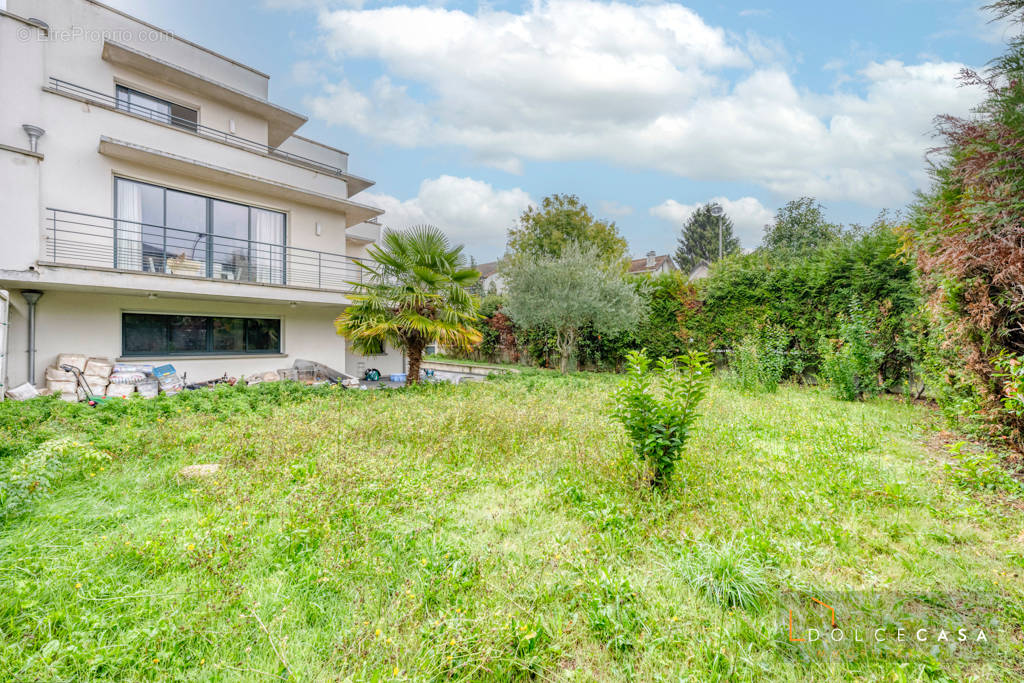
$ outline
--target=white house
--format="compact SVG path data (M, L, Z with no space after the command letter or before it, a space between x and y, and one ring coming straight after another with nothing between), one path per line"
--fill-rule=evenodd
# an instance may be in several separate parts
M639 274L658 275L665 274L679 270L670 255L657 255L655 251L649 251L644 258L630 260L628 272L631 274Z
M363 273L356 263L379 236L381 211L354 198L373 183L349 172L347 153L296 134L307 118L268 100L269 75L92 0L0 0L0 232L0 290L8 290L7 306L0 297L0 323L8 323L1 376L7 388L31 380L40 385L44 370L62 351L151 363L170 362L196 380L287 367L297 358L315 360L355 375L368 365L386 372L401 372L405 360L395 350L366 359L353 353L331 325Z
M480 272L480 283L482 290L485 294L491 293L504 294L507 290L503 276L499 270L500 262L495 261L476 265L476 269Z

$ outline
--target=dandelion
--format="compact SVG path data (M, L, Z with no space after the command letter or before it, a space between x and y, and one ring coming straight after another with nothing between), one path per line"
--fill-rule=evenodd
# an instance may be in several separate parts
M81 589L82 585L80 582L75 584L75 589Z
M157 658L153 658L152 662L153 664L157 664L159 663L159 659Z
M382 633L381 629L377 629L375 633L375 635L379 637Z
M199 663L201 664L199 665L204 665L205 663L205 658L202 658Z
M421 563L424 567L425 566L428 564L428 560L426 558L422 558L424 559L421 559Z
M190 543L187 547L187 550L192 551L190 550L194 550L195 546L195 545Z
M398 666L394 667L393 674L394 676L398 676L400 674L400 670Z

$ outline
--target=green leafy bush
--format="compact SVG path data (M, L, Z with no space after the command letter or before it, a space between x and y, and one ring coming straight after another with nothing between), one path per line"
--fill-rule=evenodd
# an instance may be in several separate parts
M911 324L919 310L920 298L913 260L906 257L900 237L883 218L869 228L850 228L840 237L814 249L779 253L761 249L753 253L730 256L715 264L709 276L697 282L698 301L681 314L681 325L699 349L736 348L746 336L763 329L766 320L784 329L789 336L783 378L820 369L820 338L838 339L852 300L861 301L866 315L872 322L872 346L881 354L880 371L885 385L901 385L912 367L912 347L915 337Z
M1024 486L1005 469L998 454L991 451L977 451L969 448L965 449L966 443L962 441L948 446L953 462L945 464L945 471L960 487L1012 493L1024 491Z
M643 463L651 468L653 484L660 488L667 486L698 414L697 409L706 393L712 369L705 354L695 351L679 357L674 361L662 356L656 363L656 371L651 373L650 360L644 351L630 351L627 357L627 373L615 395L614 417L624 426L632 442L634 452ZM674 366L677 360L681 368Z
M867 317L855 302L850 308L850 314L840 327L840 340L821 339L819 347L821 357L820 377L838 399L851 401L877 395L882 388L878 381L878 377L882 354L873 344L872 336Z
M758 333L746 335L733 350L730 360L730 369L735 383L739 389L749 392L775 392L782 380L787 367L786 352L789 342L789 336L783 328L775 325L765 325Z
M65 437L45 442L37 448L13 462L6 472L0 473L0 519L20 513L35 499L45 494L61 477L69 475L74 471L109 461L109 455L69 437Z

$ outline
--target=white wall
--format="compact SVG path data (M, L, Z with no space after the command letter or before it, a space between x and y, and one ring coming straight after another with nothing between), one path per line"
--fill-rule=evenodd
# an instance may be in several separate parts
M278 356L252 356L221 358L154 357L138 361L157 364L169 362L193 381L210 379L227 373L234 376L288 367L297 359L313 360L355 375L361 362L367 367L376 367L386 374L402 371L402 355L394 350L383 356L361 357L348 350L346 341L335 333L333 322L343 307L267 304L161 298L154 301L142 296L119 296L46 290L37 307L37 348L36 369L37 383L42 387L45 368L54 364L59 353L80 353L113 359L121 354L121 312L135 312L278 317L282 318L282 354ZM11 385L16 386L27 380L27 307L19 293L11 292L11 319L9 347L9 374Z

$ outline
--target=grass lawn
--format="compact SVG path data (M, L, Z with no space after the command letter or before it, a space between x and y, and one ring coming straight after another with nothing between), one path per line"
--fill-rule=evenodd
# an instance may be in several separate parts
M529 373L458 386L371 392L327 390L309 393L227 388L96 410L75 406L27 415L7 431L8 465L20 448L71 435L52 490L0 524L0 680L360 680L535 679L546 680L1020 680L1024 675L1020 625L1024 613L1024 510L1019 499L977 488L945 470L932 410L884 398L861 404L837 403L820 390L784 387L774 394L749 396L715 384L672 489L663 495L642 488L621 428L607 417L614 376ZM787 627L792 612L796 638L830 630L830 614L811 599L832 605L845 641L792 642ZM178 476L182 466L220 462L222 473L197 481ZM111 460L76 458L90 443ZM936 639L939 628L955 632L949 642ZM858 629L870 642L853 644ZM970 638L955 642L960 626Z

